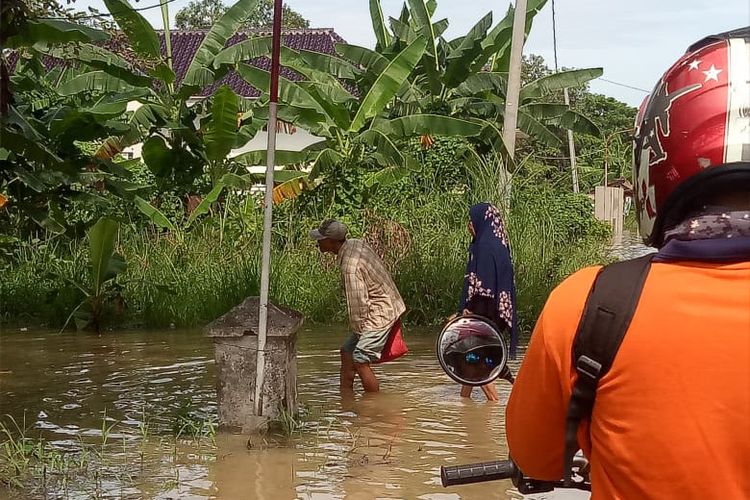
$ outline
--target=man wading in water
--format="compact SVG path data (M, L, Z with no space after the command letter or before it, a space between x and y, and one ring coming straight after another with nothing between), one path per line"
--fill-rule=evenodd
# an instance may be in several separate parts
M310 231L310 237L316 241L321 252L336 254L347 301L349 320L352 332L341 347L341 372L340 383L342 393L352 393L355 373L359 375L365 392L379 392L379 383L370 365L380 360L381 353L392 329L406 309L403 301L384 263L366 243L357 239L346 239L348 228L341 222L334 220L326 220L316 229Z

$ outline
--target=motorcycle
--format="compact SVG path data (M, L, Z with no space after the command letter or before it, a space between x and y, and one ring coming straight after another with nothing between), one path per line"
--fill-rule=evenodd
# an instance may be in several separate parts
M442 368L450 378L462 385L481 386L492 382L499 378L507 380L512 384L514 379L511 371L507 364L508 352L505 340L494 324L480 316L465 315L453 319L446 324L437 339L437 358ZM574 474L573 482L567 486L561 481L542 481L525 476L511 459L471 464L441 467L441 482L444 487L489 481L511 479L516 489L522 494L532 494L549 492L557 488L569 488L590 491L589 465L583 454L575 456L573 468Z

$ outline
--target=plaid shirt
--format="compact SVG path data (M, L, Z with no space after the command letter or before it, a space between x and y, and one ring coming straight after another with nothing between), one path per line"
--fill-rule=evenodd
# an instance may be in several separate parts
M405 305L390 275L383 262L378 256L365 242L356 239L346 240L339 253L338 259L347 301L349 319L352 330L358 334L371 331L381 331L391 327L394 322L405 312Z

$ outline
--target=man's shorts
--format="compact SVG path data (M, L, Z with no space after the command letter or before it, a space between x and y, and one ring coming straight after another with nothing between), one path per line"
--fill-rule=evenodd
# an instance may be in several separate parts
M388 339L391 330L391 326L386 329L378 331L368 331L361 334L352 333L344 342L341 349L344 352L352 353L353 358L355 363L371 363L379 360L383 349Z

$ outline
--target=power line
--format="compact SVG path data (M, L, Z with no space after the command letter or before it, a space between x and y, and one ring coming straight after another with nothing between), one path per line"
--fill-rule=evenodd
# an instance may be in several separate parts
M551 0L552 14L552 23L553 45L553 50L555 73L559 72L558 71L558 58L557 45L556 22L556 17L555 0ZM643 92L647 94L652 93L648 90L617 82L613 81L601 77L597 78L608 83L627 88Z
M645 89L614 81L606 79L602 77L599 77L598 79L605 82L615 85L630 89L639 91L650 95L651 91Z
M163 5L169 4L178 0L166 0L163 2L145 7L129 9L125 9L109 13L102 13L83 16L65 17L40 17L36 19L51 20L68 20L91 19L95 18L108 17L134 11L136 12L150 10L150 9L159 8Z

